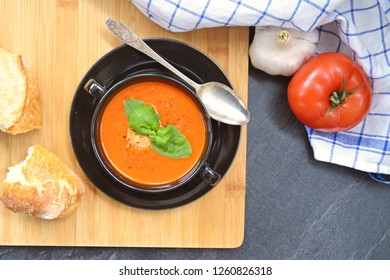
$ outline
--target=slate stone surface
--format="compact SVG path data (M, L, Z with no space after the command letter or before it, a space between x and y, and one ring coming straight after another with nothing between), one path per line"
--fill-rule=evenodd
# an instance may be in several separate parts
M240 259L368 259L390 259L390 186L375 182L364 172L359 171L315 160L303 125L295 119L288 106L286 91L289 78L268 75L250 66L249 74L249 109L251 113L251 120L248 126L245 237L243 245L235 249L163 249L141 248L84 248L62 247L24 247L0 246L0 260L13 259Z

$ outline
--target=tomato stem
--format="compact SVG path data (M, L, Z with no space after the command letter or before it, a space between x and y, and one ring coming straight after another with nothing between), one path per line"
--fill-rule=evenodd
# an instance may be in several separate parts
M341 106L342 103L345 102L346 98L351 95L358 91L361 87L361 85L352 90L348 92L346 92L345 87L345 80L343 79L341 87L341 89L337 91L333 91L329 99L332 105L332 106L326 113L326 115L330 113L335 110L338 106Z

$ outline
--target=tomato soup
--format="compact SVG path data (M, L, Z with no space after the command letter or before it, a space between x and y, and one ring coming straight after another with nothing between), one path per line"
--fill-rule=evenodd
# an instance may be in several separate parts
M121 90L109 101L102 114L99 131L100 141L103 151L113 168L123 176L146 187L153 187L166 185L179 180L195 167L205 151L208 138L206 121L199 106L184 90L171 84L157 80L148 80L131 84ZM177 159L164 156L152 149L149 137L136 134L129 126L124 107L124 101L129 98L136 99L154 107L160 118L160 125L164 127L169 124L176 126L189 142L193 152L189 157Z

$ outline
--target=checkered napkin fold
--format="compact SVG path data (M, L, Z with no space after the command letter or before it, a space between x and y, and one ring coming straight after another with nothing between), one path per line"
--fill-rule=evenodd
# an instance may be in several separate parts
M363 1L345 0L291 0L287 1L279 0L168 0L131 0L131 2L153 21L168 30L175 32L183 32L201 28L224 26L279 26L296 29L300 31L310 31L317 28L320 35L316 53L329 52L338 52L346 54L351 57L361 65L371 80L373 89L373 103L368 115L359 125L348 131L336 133L326 133L306 128L311 145L316 159L353 168L375 174L383 174L388 178L390 174L390 0L367 0Z

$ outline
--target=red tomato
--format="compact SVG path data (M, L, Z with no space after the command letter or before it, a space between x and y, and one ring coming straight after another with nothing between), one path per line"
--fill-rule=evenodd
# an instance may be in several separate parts
M360 65L347 56L339 53L324 53L308 59L293 76L288 86L288 100L290 108L297 118L304 124L314 129L329 132L345 131L359 124L365 117L368 113L372 102L372 91L369 79L363 70Z

